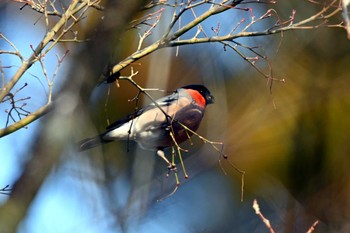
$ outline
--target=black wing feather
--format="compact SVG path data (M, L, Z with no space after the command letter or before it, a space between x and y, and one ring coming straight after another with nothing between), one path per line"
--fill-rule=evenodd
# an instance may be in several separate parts
M143 108L139 110L134 112L133 114L130 114L123 118L122 118L106 127L106 130L110 130L115 129L119 127L127 122L128 122L133 119L137 117L143 113L145 109Z
M105 129L109 131L117 128L133 119L134 119L139 116L144 112L159 107L152 103L143 108L138 110L131 114L130 114L123 118L109 125L109 126ZM157 103L160 107L169 105L178 98L177 92L175 91L172 95L166 96L158 100Z

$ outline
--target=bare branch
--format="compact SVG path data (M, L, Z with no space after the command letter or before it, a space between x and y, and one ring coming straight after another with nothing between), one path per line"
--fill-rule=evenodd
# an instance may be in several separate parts
M161 9L157 11L152 14L150 14L150 16L145 19L147 20L140 22L145 24L147 22L154 19L154 23L148 25L151 27L145 31L143 35L140 35L139 45L138 46L137 50L140 50L144 40L151 35L152 30L157 26L159 22L161 17L164 10L164 8L161 8Z
M48 86L49 87L48 98L48 102L49 104L52 100L53 90L54 82L57 76L58 72L59 69L64 59L68 53L68 49L63 56L60 58L57 54L56 56L57 60L57 64L54 72L51 78L48 76L44 63L44 57L42 56L41 55L38 59L45 78Z
M271 225L270 221L261 213L259 205L256 199L254 199L253 204L253 206L252 206L255 211L255 212L261 219L265 225L266 227L270 232L271 233L275 233L275 231ZM307 233L313 233L316 229L319 223L319 220L316 220L308 230Z
M38 119L47 113L52 109L53 105L53 103L52 102L45 105L36 111L31 113L31 114L24 118L5 128L1 129L0 130L0 138L7 135L12 133L22 128Z
M243 19L236 24L228 34L220 36L218 32L214 32L214 36L208 36L203 29L200 24L205 20L216 14L232 9L248 10L249 8L242 9L237 7L239 4L258 3L273 4L277 1L264 1L266 2L256 1L245 2L239 1L223 1L219 2L202 0L194 2L190 1L185 4L183 2L170 6L174 8L174 12L172 20L165 34L157 41L145 48L137 51L132 54L112 67L110 73L115 74L137 60L161 48L168 47L178 47L183 45L218 42L221 43L225 42L226 46L230 47L235 45L229 46L229 43L236 43L235 40L239 38L271 35L293 30L309 30L324 27L333 27L342 28L342 24L328 24L328 19L341 12L341 8L335 7L335 3L339 0L334 0L330 3L326 5L317 13L305 19L295 22L296 11L292 11L291 16L286 21L281 20L277 13L274 9L268 9L265 13L258 17L254 16L251 12L251 21L244 26L239 32L238 27L242 26L246 19ZM274 18L276 22L264 30L251 30L252 26L264 20ZM182 15L187 11L191 11L194 19L186 25L181 26L180 21ZM212 4L202 15L197 16L193 9L203 4ZM197 32L192 38L186 39L179 38L195 27L198 27ZM165 2L161 1L156 4L166 6ZM175 25L179 25L178 29L173 32ZM142 44L143 37L140 41ZM150 4L149 7L154 5Z
M9 82L5 85L0 93L0 102L6 96L18 81L27 70L29 68L37 61L39 57L46 54L52 49L54 45L58 43L61 38L81 19L88 8L94 6L100 2L98 0L91 2L87 0L83 1L79 0L73 0L58 22L48 31L41 42L37 45L32 54L28 60L22 61L22 64L14 75ZM30 5L35 1L29 0L25 3ZM51 41L51 46L47 47ZM70 20L74 21L69 24ZM40 6L35 5L36 8ZM76 17L75 15L79 13Z
M317 225L318 227L319 221L320 220L316 220L313 224L308 230L307 233L313 233L316 229Z
M0 194L9 195L11 194L9 193L13 190L10 188L9 187L11 186L7 185L5 187L0 189Z
M53 9L49 10L48 7L48 3L47 1L41 2L42 1L28 0L13 0L12 1L26 4L24 5L23 5L21 9L22 9L27 6L30 6L33 10L38 12L39 13L45 14L45 15L46 20L48 15L62 17L63 15L55 8L54 4L50 2L50 7ZM47 23L46 25L48 25Z
M255 211L255 212L261 219L266 226L267 228L270 232L271 233L275 233L275 232L272 226L271 225L269 220L261 213L259 205L256 199L254 199L253 204L253 208Z
M24 59L17 48L16 47L13 43L0 32L0 38L4 39L14 50L15 51L6 51L0 50L0 54L9 54L17 56L23 63Z

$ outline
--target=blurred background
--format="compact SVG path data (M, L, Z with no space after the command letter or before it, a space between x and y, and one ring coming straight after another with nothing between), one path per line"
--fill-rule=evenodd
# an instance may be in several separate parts
M241 203L241 175L225 160L219 165L219 153L194 136L192 145L186 142L181 146L190 151L182 155L190 178L186 180L179 168L180 187L174 195L164 199L175 187L175 179L172 173L167 177L166 164L152 152L140 150L133 142L116 142L82 153L75 152L75 142L103 131L108 124L134 111L136 102L130 101L138 92L130 83L119 81L119 88L114 84L87 89L81 100L82 109L70 117L55 111L29 126L1 139L0 187L11 186L23 175L29 160L39 153L42 157L35 170L45 170L46 160L53 154L59 154L38 189L31 194L22 188L22 195L32 195L31 199L17 228L17 232L170 232L269 232L252 207L253 200L257 199L262 212L270 221L276 232L306 232L316 220L320 221L315 232L350 232L350 182L349 178L350 128L350 44L345 31L339 28L319 28L314 30L289 31L279 35L242 39L238 41L251 46L259 46L261 53L267 55L269 64L260 59L256 64L268 73L270 63L275 79L285 79L285 82L274 81L272 88L266 79L234 52L217 44L204 44L162 49L134 63L132 68L140 73L133 78L142 86L164 90L150 92L154 98L160 97L183 85L201 82L210 89L216 100L215 104L208 106L206 114L198 133L213 141L222 141L230 163L245 171L244 188L244 199ZM45 58L47 70L52 74L56 66L55 54L63 54L69 49L69 54L59 71L54 95L57 99L66 97L60 94L75 85L78 79L88 79L95 84L107 64L117 62L131 54L137 47L139 31L131 30L122 33L112 29L122 8L113 8L114 1L108 2L110 7L104 22L103 32L96 35L97 25L101 24L102 13L92 11L79 29L83 37L92 37L92 41L85 44L61 44ZM46 29L40 16L27 7L20 11L21 4L8 2L0 5L0 32L7 36L26 56L31 52L30 45L39 43ZM260 15L273 6L281 18L288 19L293 9L297 11L296 20L307 18L321 9L319 5L304 1L297 3L282 1L275 5L254 4L253 14ZM46 100L45 84L40 66L33 66L23 80L31 85L20 94L33 97L28 104L28 111L34 111ZM205 22L203 26L208 31L219 26L223 33L245 17L249 17L249 11L232 10ZM146 41L146 45L158 39L171 19L171 12L164 11L161 22ZM0 195L0 216L7 216L11 222L11 215L20 210L8 204L12 196ZM6 71L6 78L11 77L19 62L1 56L1 66L14 66ZM66 144L44 143L51 138L56 138L63 131L69 131ZM2 123L8 107L0 104ZM0 39L0 49L6 49L8 45ZM130 75L130 67L122 70L122 75ZM253 29L267 28L262 22ZM141 98L142 105L150 102L145 98ZM184 16L183 23L192 19L188 16ZM335 21L342 21L340 14ZM32 186L29 179L26 187ZM243 51L250 57L249 51Z

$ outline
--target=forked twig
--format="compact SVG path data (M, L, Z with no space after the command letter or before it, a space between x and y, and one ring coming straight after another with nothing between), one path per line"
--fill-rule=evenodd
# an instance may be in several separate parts
M173 168L168 170L167 177L168 177L170 173L170 172L174 172L174 176L175 178L176 184L174 188L170 193L163 197L157 200L159 202L164 200L170 197L175 194L179 187L181 183L180 182L177 172L175 161L175 154L176 154L174 146L172 148L172 160L171 164L173 165Z
M5 127L8 127L10 120L15 123L16 122L22 119L22 117L26 117L32 113L24 108L28 105L27 104L26 101L30 99L31 97L20 98L18 99L15 98L17 94L18 93L26 87L29 85L26 82L24 85L13 93L9 93L0 103L2 103L9 102L10 106L10 109L6 109L5 112L7 113L7 117L5 125ZM18 120L13 115L14 112L17 116Z
M260 218L262 220L266 227L270 232L271 233L275 233L275 231L270 222L270 220L265 217L261 211L258 203L256 199L254 199L253 204L252 206L255 211L255 212ZM306 233L313 233L316 229L319 223L319 220L316 220L309 229L308 229Z
M10 193L12 190L9 185L6 185L6 186L0 189L0 194L9 195L10 195Z

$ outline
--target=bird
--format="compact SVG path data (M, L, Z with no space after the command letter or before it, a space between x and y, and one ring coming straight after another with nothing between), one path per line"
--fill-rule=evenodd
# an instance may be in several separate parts
M189 139L199 127L204 115L206 106L215 102L214 98L208 89L204 85L198 84L190 84L177 89L171 94L154 101L148 105L121 119L106 127L106 131L96 136L82 140L78 143L79 151L84 151L95 147L99 145L121 140L133 140L143 149L156 151L157 155L167 162L169 169L174 167L165 156L164 149L181 143Z

